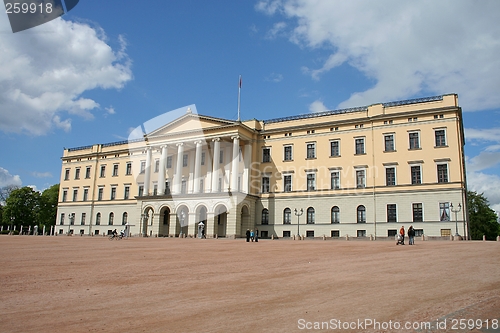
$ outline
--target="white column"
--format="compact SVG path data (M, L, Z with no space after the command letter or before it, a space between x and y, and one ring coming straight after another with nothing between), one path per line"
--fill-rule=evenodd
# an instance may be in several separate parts
M239 136L234 136L233 138L232 136L233 142L232 160L231 171L231 175L230 188L232 192L237 192L238 190L238 186L237 181L238 183L239 161Z
M162 144L161 149L161 157L159 162L158 189L158 194L160 195L164 195L165 189L165 166L167 155L167 146Z
M195 155L194 176L194 193L200 193L200 182L201 162L202 144L201 140L195 142L196 146Z
M178 143L177 146L178 147L177 154L177 161L176 166L177 164L176 172L174 175L174 185L173 187L174 193L179 194L181 191L182 169L183 171L183 151L184 153L183 147L183 143Z
M220 142L220 138L215 138L217 139L213 139L214 145L213 160L212 179L212 183L211 192L213 193L218 192L219 169Z
M146 151L146 162L145 169L144 188L144 195L146 196L150 195L150 186L151 168L152 152L150 147L148 147Z
M249 169L251 165L252 148L252 144L246 144L244 150L244 170L242 182L243 182L242 190L246 193L250 193L250 189L249 188L251 173Z

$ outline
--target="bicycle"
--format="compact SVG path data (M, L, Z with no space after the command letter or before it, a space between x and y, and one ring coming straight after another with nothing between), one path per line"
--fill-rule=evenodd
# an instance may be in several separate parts
M123 237L123 235L119 234L112 234L107 238L110 240L116 239L117 240L121 240Z

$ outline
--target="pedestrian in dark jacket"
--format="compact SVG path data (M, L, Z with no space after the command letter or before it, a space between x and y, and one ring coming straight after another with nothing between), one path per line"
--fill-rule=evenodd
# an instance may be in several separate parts
M246 234L246 242L249 242L250 240L250 231L251 230L247 229Z
M410 226L407 232L409 240L409 245L414 245L415 230L414 229L412 226Z

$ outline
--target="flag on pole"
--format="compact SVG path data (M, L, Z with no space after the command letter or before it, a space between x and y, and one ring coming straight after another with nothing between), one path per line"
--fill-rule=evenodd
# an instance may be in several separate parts
M238 99L238 119L236 120L240 121L240 97L242 82L242 77L240 74L239 78L239 82Z

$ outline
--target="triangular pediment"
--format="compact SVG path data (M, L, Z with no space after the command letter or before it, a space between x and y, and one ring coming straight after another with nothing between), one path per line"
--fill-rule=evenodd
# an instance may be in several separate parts
M147 134L150 137L161 136L177 134L184 133L190 133L198 131L203 132L210 129L214 129L222 127L236 125L238 122L219 118L206 116L195 114L186 114L173 120Z

